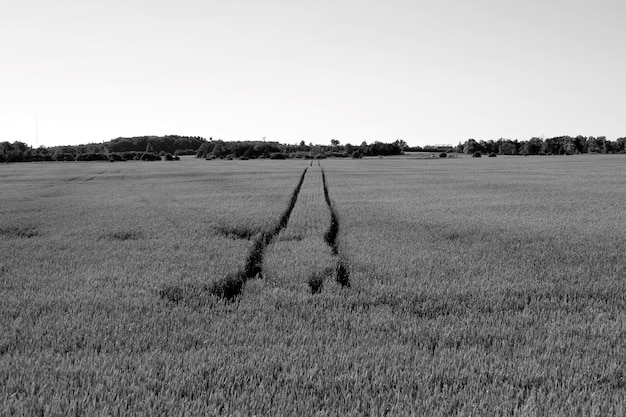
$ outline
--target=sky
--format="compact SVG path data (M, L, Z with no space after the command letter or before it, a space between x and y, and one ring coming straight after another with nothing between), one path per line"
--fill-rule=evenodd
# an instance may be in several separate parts
M605 136L612 140L626 135L626 24L626 0L310 0L106 0L7 0L0 3L0 141L22 141L34 146L71 145L106 141L119 137L177 134L227 140L265 140L286 143L329 143L332 138L344 143L405 140L410 145L456 144L471 138L486 140L502 138L519 139L565 135Z

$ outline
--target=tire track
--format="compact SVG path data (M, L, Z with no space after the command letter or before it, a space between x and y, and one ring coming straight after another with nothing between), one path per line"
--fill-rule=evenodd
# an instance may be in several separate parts
M321 169L317 167L311 167L308 171L301 188L298 199L287 225L267 249L265 254L263 267L267 284L274 289L279 288L290 294L302 296L310 291L316 293L322 290L324 281L332 279L334 281L337 259L331 248L325 241L324 236L330 222L330 212L325 201Z
M322 168L322 177L325 200L330 212L331 219L329 227L325 234L324 238L326 242L332 249L334 255L338 255L338 250L337 237L339 230L339 223L335 209L329 196L328 187L324 170Z
M255 241L253 247L248 256L243 272L246 279L249 279L258 276L262 277L262 262L265 249L280 232L283 229L287 226L292 212L295 206L308 168L305 168L296 187L293 192L288 206L281 216L274 229L269 232L261 234Z
M333 254L338 257L338 260L336 268L336 281L343 287L350 287L350 272L347 264L339 253L339 247L337 239L340 225L338 216L333 203L329 195L329 189L324 170L322 167L322 177L325 200L330 212L331 219L329 227L325 234L324 238L327 244L331 247Z
M279 234L286 226L297 201L308 168L305 168L292 194L288 205L281 215L274 228L267 232L263 232L255 239L246 259L244 269L228 274L215 282L201 286L193 285L188 285L184 287L176 286L166 286L159 291L159 296L163 299L177 304L182 301L192 304L202 304L202 300L206 298L204 294L209 293L226 300L233 300L240 295L247 280L255 278L262 278L263 274L262 266L265 249Z

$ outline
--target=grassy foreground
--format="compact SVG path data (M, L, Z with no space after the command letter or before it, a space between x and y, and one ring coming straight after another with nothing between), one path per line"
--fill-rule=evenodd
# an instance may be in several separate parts
M187 159L174 163L85 163L0 165L0 415L602 415L624 415L626 344L626 211L626 161L619 156L427 159L325 160L320 168L305 161L210 161ZM244 267L256 237L276 226L304 169L308 169L288 222L264 249L262 278L250 278L234 303L201 292L210 283ZM337 255L325 241L329 220L320 170L325 171L328 192L339 221ZM167 299L159 294L168 286L197 289L196 298ZM350 286L338 285L332 270L340 258L350 270ZM323 283L312 295L312 276Z

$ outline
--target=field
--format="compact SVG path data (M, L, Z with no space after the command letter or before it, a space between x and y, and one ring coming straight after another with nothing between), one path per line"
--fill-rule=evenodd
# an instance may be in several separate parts
M420 159L408 157L357 160L213 161L185 158L178 162L0 164L0 415L436 415L511 415L518 416L626 415L626 159L618 155Z

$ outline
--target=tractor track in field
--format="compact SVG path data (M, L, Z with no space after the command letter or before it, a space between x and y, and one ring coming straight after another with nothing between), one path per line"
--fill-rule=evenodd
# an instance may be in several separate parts
M330 212L331 221L328 229L325 234L324 239L331 248L334 255L338 257L335 279L343 287L350 287L350 272L347 264L339 252L339 245L337 240L340 226L339 218L333 203L330 197L328 184L325 173L323 168L321 167L324 194L325 200Z
M299 193L305 178L308 168L305 168L301 175L298 183L293 191L287 207L283 212L273 229L259 234L255 239L246 259L243 269L236 272L228 274L220 279L210 284L205 284L200 287L196 286L188 286L184 288L177 286L167 286L161 289L159 293L160 297L176 304L189 298L196 298L203 293L209 293L224 299L232 300L238 296L242 291L247 280L254 278L262 278L263 274L262 268L264 252L267 247L273 240L286 226L297 201Z
M333 252L333 256L338 254L338 248L337 237L339 230L339 223L337 215L329 195L328 187L324 170L322 168L322 177L324 194L325 200L330 212L331 220L328 230L325 234L324 239L331 248Z
M246 281L250 279L263 277L263 258L265 250L287 225L292 212L295 206L308 169L309 168L305 168L292 194L288 205L280 217L274 228L267 232L262 232L254 241L251 249L247 257L244 269L227 275L213 284L210 289L211 292L219 297L231 300L238 296L242 291Z
M248 278L253 278L257 276L262 276L262 262L265 249L281 231L287 226L289 219L297 201L308 168L305 168L296 187L293 192L288 206L281 216L277 224L274 229L266 233L262 233L255 241L252 249L249 254L243 271L247 279Z
M276 224L271 230L263 232L257 235L248 254L243 268L238 271L230 273L214 282L201 285L189 285L185 287L175 286L167 286L161 289L159 293L161 298L174 303L185 302L194 303L203 298L203 294L211 294L222 299L233 300L241 294L245 284L248 280L263 277L263 260L266 249L287 225L298 199L308 168L305 168L301 175L297 184L293 191L288 205L279 218ZM338 236L340 225L339 218L329 194L329 188L324 169L321 168L323 191L326 204L330 213L330 223L324 235L324 240L331 249L333 256L338 257L334 273L336 281L342 287L350 287L350 271L339 250Z

